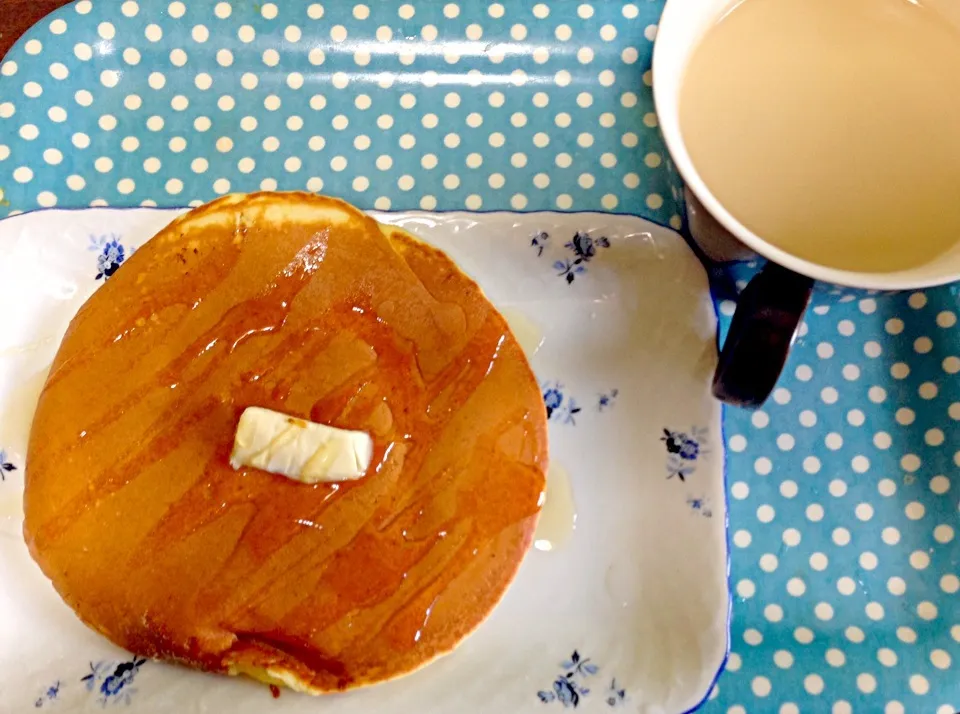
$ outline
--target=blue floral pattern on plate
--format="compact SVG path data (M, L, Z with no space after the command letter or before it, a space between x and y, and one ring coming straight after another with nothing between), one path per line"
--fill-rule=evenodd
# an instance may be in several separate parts
M112 276L120 267L128 255L119 235L112 234L108 236L91 236L89 250L97 252L97 272L95 276L95 280L105 280Z
M668 455L666 467L668 478L676 477L682 482L696 471L697 460L709 453L707 448L708 428L694 426L688 431L676 431L664 428L660 440L664 443Z
M554 420L564 424L576 425L575 418L582 410L574 398L565 393L565 388L563 384L557 381L549 381L541 385L548 420Z
M627 695L626 690L618 686L616 679L614 677L609 687L606 700L607 705L611 707L618 707L623 705L627 700Z
M687 497L687 503L693 512L708 518L712 517L713 513L710 500L708 497L692 497Z
M16 465L10 461L9 461L5 451L0 448L0 481L5 481L7 474L17 470Z
M550 688L538 691L537 696L542 703L547 704L558 702L565 708L578 708L585 697L591 694L591 687L586 686L592 678L599 674L601 668L589 658L585 658L575 649L570 658L559 665L564 671L557 675ZM605 702L608 707L615 708L624 705L628 698L626 689L618 685L616 678L613 678L605 694Z
M147 661L144 657L133 656L126 660L103 660L89 663L89 671L77 680L84 690L103 707L120 704L129 705L138 690L133 686L138 674ZM68 686L64 681L58 679L46 686L34 702L34 708L50 707L59 704Z
M577 708L582 698L590 694L590 688L585 686L585 681L599 672L599 666L591 662L590 658L582 658L578 651L574 650L570 659L563 662L559 665L565 672L558 675L554 681L551 690L540 690L537 695L542 702L547 703L556 701L562 704L565 708L570 707Z
M57 680L45 688L34 704L35 708L41 708L45 706L57 702L60 693L61 681Z
M129 660L119 661L100 661L89 665L91 671L80 679L88 691L98 694L98 701L105 706L109 703L118 704L129 704L137 690L133 686L138 673L147 660L141 657L133 656Z
M603 412L604 411L613 408L619 395L619 390L615 388L600 394L597 400L597 411Z
M598 255L598 249L610 248L610 242L608 238L603 236L593 237L586 231L577 231L571 239L562 246L568 254L554 261L553 268L557 271L557 275L565 280L567 284L573 284L576 277L587 272L587 264ZM535 248L537 257L542 257L547 249L553 245L550 234L545 231L540 231L531 238L531 246Z

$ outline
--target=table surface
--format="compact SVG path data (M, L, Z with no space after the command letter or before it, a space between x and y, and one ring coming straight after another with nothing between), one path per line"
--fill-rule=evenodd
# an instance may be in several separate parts
M63 5L67 4L68 0L0 0L0 44L0 57L3 57L22 34L41 18Z

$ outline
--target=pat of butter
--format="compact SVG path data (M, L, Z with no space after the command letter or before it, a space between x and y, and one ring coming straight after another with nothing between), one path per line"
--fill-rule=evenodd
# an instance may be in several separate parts
M235 470L245 466L254 467L304 483L333 482L358 479L364 476L372 458L373 445L371 437L365 432L346 430L315 423L260 407L249 407L241 414L229 463Z

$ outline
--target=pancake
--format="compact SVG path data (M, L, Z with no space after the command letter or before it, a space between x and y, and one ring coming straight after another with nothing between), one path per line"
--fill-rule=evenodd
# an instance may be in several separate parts
M216 672L244 675L314 693L350 689L407 674L450 650L479 625L503 596L532 540L547 468L546 414L537 382L519 345L497 310L444 253L337 200L305 194L230 195L180 217L139 249L79 310L64 338L37 406L30 439L24 501L26 541L35 560L69 606L91 627L132 652ZM233 470L228 463L238 417L247 406L260 406L336 427L368 431L375 441L372 466L360 481L308 485L252 468Z

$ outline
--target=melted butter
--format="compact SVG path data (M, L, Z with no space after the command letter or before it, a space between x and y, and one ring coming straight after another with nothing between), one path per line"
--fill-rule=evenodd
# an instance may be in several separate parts
M543 331L536 323L523 313L512 307L507 307L500 311L528 359L533 358L542 346L544 341Z
M3 401L3 405L0 411L0 432L3 436L5 446L20 454L26 453L30 430L38 400L50 370L50 364L43 369L25 380L14 389L10 393Z
M19 490L15 493L5 494L0 500L0 518L5 519L9 519L21 517L23 513L22 506L22 495Z
M551 464L547 475L546 490L542 496L542 507L540 519L535 533L534 542L535 548L542 551L552 551L564 545L571 537L576 527L577 514L569 474L564 468L556 464Z
M48 346L55 342L55 337L49 336L32 342L9 347L0 351L0 358L3 358L32 352L36 352L43 348Z

